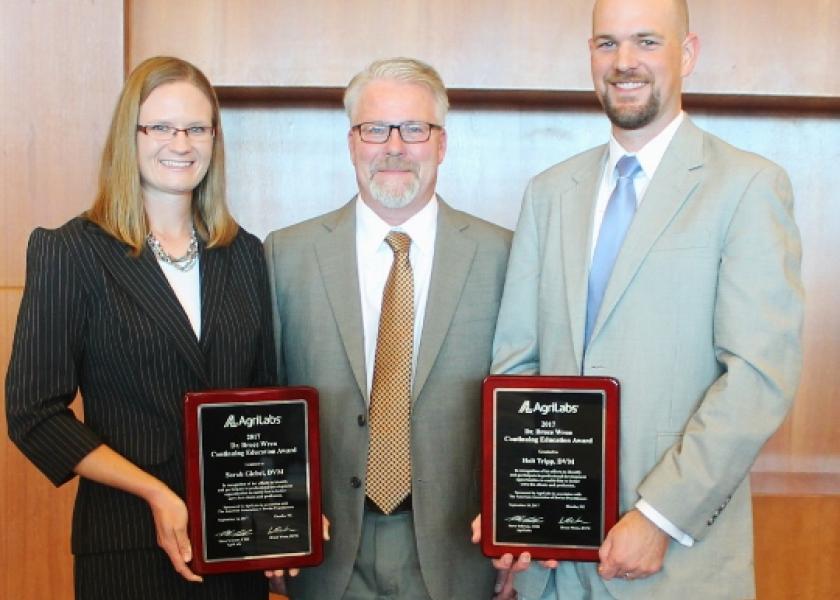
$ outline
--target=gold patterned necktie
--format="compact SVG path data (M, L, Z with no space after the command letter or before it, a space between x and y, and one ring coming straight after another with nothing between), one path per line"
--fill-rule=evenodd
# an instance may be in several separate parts
M410 238L406 233L391 231L385 239L395 254L383 293L370 398L369 418L370 434L366 483L366 495L386 514L390 514L411 492L410 437L410 403L414 325L414 292L412 268L409 260Z

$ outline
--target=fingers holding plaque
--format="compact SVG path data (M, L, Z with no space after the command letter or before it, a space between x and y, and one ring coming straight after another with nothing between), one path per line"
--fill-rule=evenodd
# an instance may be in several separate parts
M307 387L291 387L214 391L187 394L185 401L185 428L187 491L190 536L194 551L192 569L199 574L287 568L318 565L322 559L322 548L317 390Z
M516 555L526 551L535 559L598 561L598 548L617 519L619 386L615 379L594 377L530 376L488 376L483 383L482 418L483 461L482 526L482 549L486 556L497 557L505 553Z

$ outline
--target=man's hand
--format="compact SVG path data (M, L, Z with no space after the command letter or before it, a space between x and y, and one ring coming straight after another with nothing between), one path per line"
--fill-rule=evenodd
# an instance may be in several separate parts
M495 587L496 594L492 600L511 600L516 598L516 592L513 587L514 576L518 573L527 570L531 563L530 553L524 552L514 561L513 555L508 553L497 559L491 559L491 564L499 571ZM481 540L481 516L479 515L471 522L472 534L471 543L478 544ZM554 560L540 562L545 568L555 568L558 563Z
M296 568L292 568L287 571L282 569L270 570L265 570L264 574L269 580L269 588L271 592L286 595L285 579L284 577L287 573L291 578L297 576L300 570ZM330 540L329 534L330 522L325 515L322 514L322 533L324 541Z
M285 582L285 579L282 574L283 573L282 569L277 571L266 571L265 573L269 580L269 591L272 593L286 596L288 594ZM281 573L280 575L268 575L269 573L273 573L277 572Z
M610 531L599 550L600 563L597 570L605 581L619 576L628 579L645 578L661 570L669 542L669 536L635 508L624 515Z

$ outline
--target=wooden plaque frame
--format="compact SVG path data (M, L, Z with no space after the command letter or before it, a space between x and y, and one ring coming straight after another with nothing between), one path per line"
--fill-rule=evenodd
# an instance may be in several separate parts
M185 438L186 500L189 516L189 533L193 550L192 571L205 574L314 566L323 560L318 412L318 393L313 387L298 387L225 390L187 393L184 404Z
M619 382L608 377L494 375L484 379L482 397L482 551L489 557L529 552L534 559L597 561L599 547L618 517ZM579 430L589 432L580 438ZM597 469L588 468L594 461Z

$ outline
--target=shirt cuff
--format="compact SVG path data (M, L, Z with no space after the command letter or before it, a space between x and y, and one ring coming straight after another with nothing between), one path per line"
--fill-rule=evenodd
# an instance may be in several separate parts
M695 541L693 537L679 529L644 499L639 499L635 506L641 513L671 537L683 546L692 547Z

